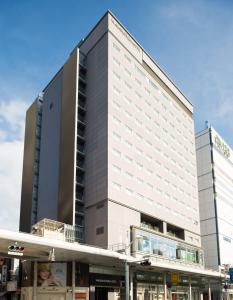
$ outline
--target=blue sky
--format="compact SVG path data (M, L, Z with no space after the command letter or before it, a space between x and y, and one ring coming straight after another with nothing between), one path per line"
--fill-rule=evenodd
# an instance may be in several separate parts
M20 198L24 124L24 117L26 108L47 83L64 62L73 48L90 30L108 8L112 11L184 93L194 105L195 126L197 131L203 128L205 119L209 121L232 147L233 145L233 124L232 120L233 110L233 86L232 82L233 74L232 54L233 50L233 1L197 0L193 1L177 0L159 0L144 1L140 0L90 1L69 0L65 1L53 0L12 0L10 1L1 1L0 6L0 204L3 208L0 213L0 227L10 228L17 227ZM9 207L14 204L15 210L14 214Z

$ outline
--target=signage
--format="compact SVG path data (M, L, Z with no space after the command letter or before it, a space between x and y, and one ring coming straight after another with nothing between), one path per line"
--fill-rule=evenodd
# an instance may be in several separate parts
M86 299L87 297L87 292L85 291L75 291L75 299Z
M2 268L2 284L5 285L6 285L7 281L7 265L3 265Z
M230 282L231 283L233 283L233 268L229 268Z
M172 273L171 276L171 281L173 285L177 285L180 281L180 278L179 273Z
M67 271L67 267L66 263L38 263L37 278L37 285L42 287L57 286L63 287L66 286Z
M222 139L217 135L215 135L214 140L214 142L217 147L224 155L225 156L228 158L230 157L230 149Z
M124 277L122 276L102 274L98 274L94 273L90 275L90 282L91 286L95 286L112 287L123 287L124 285Z

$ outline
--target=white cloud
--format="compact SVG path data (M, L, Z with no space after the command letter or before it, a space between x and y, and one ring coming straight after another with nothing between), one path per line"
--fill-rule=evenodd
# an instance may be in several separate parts
M20 100L16 100L6 101L2 101L0 104L0 125L4 125L5 131L1 130L0 139L3 133L7 134L8 135L4 137L13 138L18 140L22 140L24 133L24 128L25 120L24 122L25 117L26 109L28 105L24 102Z
M23 137L25 117L25 113L27 105L25 102L18 100L13 100L9 101L2 101L0 104L0 208L1 206L0 215L0 228L12 230L18 230L19 217L19 213L21 193L22 168L23 162Z

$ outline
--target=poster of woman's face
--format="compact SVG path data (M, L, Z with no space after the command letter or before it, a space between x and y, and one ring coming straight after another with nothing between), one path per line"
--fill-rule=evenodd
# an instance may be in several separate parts
M37 278L37 285L43 287L59 286L62 287L66 286L67 267L66 263L38 263Z

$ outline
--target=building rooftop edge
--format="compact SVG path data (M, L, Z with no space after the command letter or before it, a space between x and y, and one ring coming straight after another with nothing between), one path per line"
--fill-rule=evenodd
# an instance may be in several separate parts
M147 52L135 38L128 30L119 20L113 13L112 11L108 9L95 25L91 30L74 48L71 52L72 53L76 48L81 46L89 36L101 22L104 18L106 15L110 14L119 24L129 35L134 41L141 49L152 61L165 76L179 92L188 102L193 108L193 105L191 101L187 98L176 84L170 78L163 70L155 61L153 57Z

